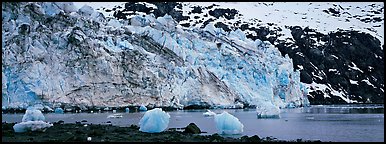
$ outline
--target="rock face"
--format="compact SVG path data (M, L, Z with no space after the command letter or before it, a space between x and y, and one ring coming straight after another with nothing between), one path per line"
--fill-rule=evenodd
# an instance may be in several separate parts
M277 46L283 55L288 54L293 60L295 68L301 69L301 81L310 84L311 103L318 104L322 104L345 103L349 101L353 101L365 103L384 103L384 69L383 50L380 46L380 41L372 36L367 34L356 31L339 31L331 33L327 35L322 34L308 28L292 27L291 33L295 41L295 44L285 43ZM316 83L326 85L325 89L320 85L312 85ZM338 95L341 99L331 96Z
M217 107L228 108L269 105L274 107L301 106L309 104L305 87L300 81L300 71L294 71L292 61L288 56L282 57L278 49L269 43L257 39L253 41L246 38L245 34L238 30L227 33L210 23L202 29L184 30L177 24L176 17L168 15L155 17L154 15L140 16L134 16L128 20L119 21L113 18L106 18L98 12L89 7L85 6L77 11L73 11L73 5L64 3L3 3L2 8L3 12L2 47L2 108L26 108L27 106L40 103L52 107L62 107L71 110L71 106L75 106L83 110L92 107L121 107L145 105L151 107L170 107L179 108L199 106L204 107ZM164 6L170 8L161 2L158 7ZM161 14L166 11L159 10Z

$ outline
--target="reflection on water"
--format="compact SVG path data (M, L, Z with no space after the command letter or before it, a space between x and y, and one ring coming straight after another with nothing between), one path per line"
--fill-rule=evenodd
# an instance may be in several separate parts
M239 137L245 135L251 136L256 135L260 137L267 137L271 136L283 140L295 140L300 138L310 140L333 141L339 142L344 141L366 142L369 141L384 141L384 109L383 105L315 105L310 107L289 109L282 109L280 113L281 117L277 119L258 119L255 109L214 109L213 112L219 114L225 111L237 117L244 126L244 132L240 135L226 135L224 136ZM120 113L119 117L111 117L112 112L106 112L104 113L77 113L55 114L53 113L45 114L46 121L51 122L55 122L62 120L66 123L72 123L84 120L88 122L81 123L94 124L109 124L121 126L129 126L132 124L137 124L145 112L125 113ZM212 134L217 132L213 116L204 116L205 110L181 110L168 112L171 116L168 128L182 128L193 122L204 132L203 135ZM23 114L2 114L2 122L21 122Z
M328 114L326 113L332 114L336 113L336 114L340 113L338 114L383 114L384 112L384 106L379 104L371 104L373 105L365 104L357 104L355 105L317 105L310 107L305 108L303 109L305 113L319 113L319 114L323 113Z

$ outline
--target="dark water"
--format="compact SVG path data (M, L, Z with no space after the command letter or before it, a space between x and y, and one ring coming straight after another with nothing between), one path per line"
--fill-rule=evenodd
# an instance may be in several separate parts
M304 108L287 109L281 110L281 119L258 119L254 109L230 109L224 110L220 109L212 110L213 112L220 113L226 111L235 116L244 124L244 132L240 135L234 135L231 137L239 137L245 135L251 136L256 135L263 137L271 136L283 140L295 140L299 138L310 140L315 140L341 142L347 142L351 141L360 142L380 142L384 141L384 105L378 105L315 105L315 106ZM134 124L138 125L139 121L145 112L138 112L136 113L121 113L123 118L107 118L111 113L93 113L45 114L46 121L53 122L62 120L66 123L73 123L76 121L87 120L86 123L101 124L105 124L110 120L112 125L127 126ZM168 112L171 117L169 124L169 128L177 128L184 127L193 121L203 131L207 134L217 133L213 116L209 117L202 116L206 110L184 110L182 111L176 111ZM11 122L20 122L22 118L23 114L2 114L2 121Z

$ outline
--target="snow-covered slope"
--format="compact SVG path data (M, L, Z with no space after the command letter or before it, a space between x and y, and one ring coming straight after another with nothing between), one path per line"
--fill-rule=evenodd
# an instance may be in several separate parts
M93 107L112 107L139 106L139 105L173 107L177 108L193 106L212 107L242 107L246 105L267 106L276 108L281 107L309 105L306 87L300 81L300 71L294 71L292 60L287 56L283 57L278 49L266 41L248 39L242 31L238 30L227 32L220 28L216 28L213 23L209 23L203 28L184 29L169 15L156 18L152 15L140 16L134 16L129 20L119 20L106 17L89 6L82 6L79 10L73 3L37 3L2 3L2 35L3 39L2 48L2 108L25 108L30 105L42 103L51 107L76 106L82 109Z

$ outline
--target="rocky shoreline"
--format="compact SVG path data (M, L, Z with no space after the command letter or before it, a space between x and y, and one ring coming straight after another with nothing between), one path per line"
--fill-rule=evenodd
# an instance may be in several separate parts
M201 135L178 131L176 129L172 129L159 133L144 133L139 131L139 127L135 125L131 125L130 127L122 127L110 125L92 124L85 125L80 123L72 124L64 124L60 122L53 122L54 126L49 128L44 132L37 132L15 133L12 127L16 123L8 123L2 122L2 142L87 142L88 140L92 142L320 142L319 140L315 141L299 139L290 141L280 140L270 137L261 138L256 135L250 137L246 136L243 136L239 138L233 138L217 134L207 135Z

